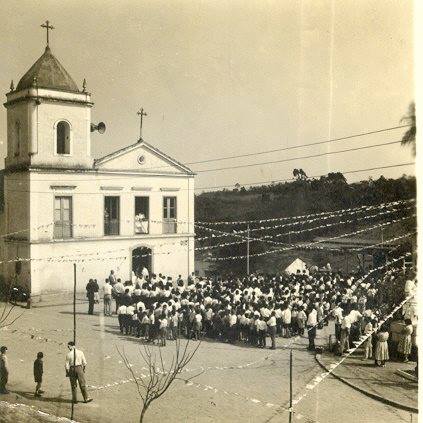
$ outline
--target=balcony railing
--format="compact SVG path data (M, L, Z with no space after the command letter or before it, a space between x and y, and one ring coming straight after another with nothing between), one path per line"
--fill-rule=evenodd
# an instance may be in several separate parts
M136 216L135 223L135 234L148 234L149 232L149 220L146 218L137 218Z
M165 219L163 222L163 232L164 234L168 234L177 233L177 223L175 219Z
M54 222L54 239L61 239L72 238L72 226L69 222L61 221L58 221Z
M111 219L109 220L105 220L104 225L104 234L107 235L119 235L119 223L120 223L118 219Z

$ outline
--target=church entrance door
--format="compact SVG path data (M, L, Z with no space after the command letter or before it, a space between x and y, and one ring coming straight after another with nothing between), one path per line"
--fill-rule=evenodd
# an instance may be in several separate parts
M147 247L137 247L132 250L132 270L137 276L141 277L142 273L142 269L145 267L148 271L151 277L152 269L152 250Z

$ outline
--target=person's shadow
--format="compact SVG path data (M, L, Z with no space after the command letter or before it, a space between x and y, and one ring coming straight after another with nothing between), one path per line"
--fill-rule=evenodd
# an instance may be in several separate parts
M22 391L14 391L12 392L23 397L29 400L38 400L42 402L57 403L66 403L71 404L73 400L64 398L58 397L50 397L44 396L44 394L41 396L36 396L35 397L34 392Z

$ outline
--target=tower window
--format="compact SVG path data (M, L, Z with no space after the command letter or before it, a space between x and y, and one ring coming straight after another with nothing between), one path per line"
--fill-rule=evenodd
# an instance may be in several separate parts
M56 154L70 154L70 126L68 122L64 121L60 121L57 125L56 130Z

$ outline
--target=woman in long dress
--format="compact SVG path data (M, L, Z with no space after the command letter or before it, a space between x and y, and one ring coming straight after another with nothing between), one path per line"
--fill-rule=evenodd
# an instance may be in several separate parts
M405 319L405 326L402 332L402 335L400 340L398 344L398 351L404 358L404 362L407 362L411 353L412 343L411 336L413 332L413 328L412 323L410 319Z
M379 331L376 336L377 338L374 356L375 356L375 362L376 366L383 367L385 366L385 362L390 359L389 358L388 346L387 342L389 337L389 333L386 325L382 325Z

